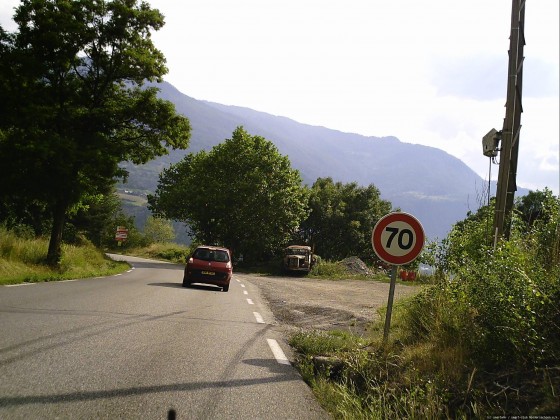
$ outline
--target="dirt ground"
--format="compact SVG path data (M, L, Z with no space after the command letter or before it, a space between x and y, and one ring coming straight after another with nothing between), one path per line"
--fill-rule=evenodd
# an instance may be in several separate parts
M368 323L379 318L378 309L388 304L389 282L385 283L376 281L352 280L333 280L313 279L305 277L284 277L262 276L246 274L234 274L240 280L250 283L258 287L262 295L269 305L272 312L278 323L289 328L328 330L336 329L343 330L348 330L361 335L365 332ZM398 301L402 297L416 293L420 290L420 286L397 284L395 290L394 302Z

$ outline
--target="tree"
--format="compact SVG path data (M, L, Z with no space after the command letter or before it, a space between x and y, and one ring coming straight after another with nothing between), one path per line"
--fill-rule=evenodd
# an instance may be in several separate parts
M249 135L241 126L233 132L232 138L214 147L211 151L187 155L182 161L162 171L155 195L149 197L149 208L160 216L188 224L197 241L209 244L220 244L252 258L258 258L276 251L283 246L305 216L307 197L299 172L291 168L289 158L280 155L274 144L262 137Z
M144 229L144 234L147 241L154 243L161 243L170 242L174 240L176 235L173 227L170 221L168 220L152 217L154 216L148 216Z
M544 203L552 196L552 191L546 188L544 191L529 191L529 193L516 199L516 209L521 215L522 219L529 228L538 220L546 215L543 208Z
M51 265L57 265L61 256L62 231L68 210L85 196L106 192L116 177L123 177L127 174L118 166L120 162L129 161L138 164L167 153L166 145L175 148L187 148L191 128L187 119L176 114L173 104L157 98L157 88L144 86L145 81L160 82L167 71L162 53L152 44L151 31L160 29L164 24L163 15L143 2L138 4L136 0L79 0L24 0L16 11L14 19L20 30L9 34L0 28L0 172L3 189L0 201L5 203L13 199L44 202L53 219L47 259Z
M74 227L77 232L84 235L96 246L102 246L103 242L103 231L108 226L112 227L113 237L115 228L114 218L118 215L121 210L121 203L113 185L111 190L104 194L88 195L82 197L79 204L69 210L67 219L66 230L70 224Z
M383 216L391 211L391 203L381 199L379 190L373 185L366 187L360 187L355 183L343 184L339 182L335 183L331 178L318 178L311 188L309 201L310 213L301 225L298 235L302 241L313 246L317 254L328 259L340 259L354 255L366 260L370 260L374 257L371 242L371 234L376 222Z

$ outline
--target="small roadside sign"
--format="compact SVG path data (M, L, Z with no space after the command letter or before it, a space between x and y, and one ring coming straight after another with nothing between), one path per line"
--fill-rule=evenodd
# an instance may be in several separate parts
M424 245L425 237L424 231L419 221L413 216L407 213L399 212L394 212L383 217L378 221L373 229L371 242L374 251L380 259L392 265L391 276L384 332L384 343L388 340L396 280L397 266L407 264L413 261L420 253Z
M120 242L121 241L125 241L128 237L128 230L126 227L122 226L118 226L116 230L115 239L116 240Z

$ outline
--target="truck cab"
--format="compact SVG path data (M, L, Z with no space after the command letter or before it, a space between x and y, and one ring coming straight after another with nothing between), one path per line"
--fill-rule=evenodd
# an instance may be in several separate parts
M315 257L310 246L298 245L290 245L283 250L282 270L285 272L290 272L309 273L315 262Z

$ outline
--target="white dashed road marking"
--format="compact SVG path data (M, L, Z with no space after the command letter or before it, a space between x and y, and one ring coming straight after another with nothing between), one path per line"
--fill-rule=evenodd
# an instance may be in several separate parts
M272 339L267 339L268 344L274 356L279 364L290 365L289 361L280 347L276 340Z
M247 300L248 304L253 305L254 304L252 300L253 299L247 298Z
M253 312L255 318L257 323L263 324L265 323L261 315L257 312Z

